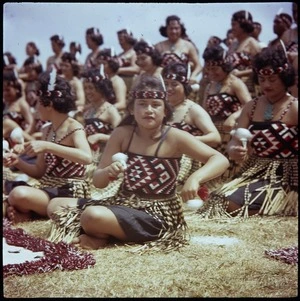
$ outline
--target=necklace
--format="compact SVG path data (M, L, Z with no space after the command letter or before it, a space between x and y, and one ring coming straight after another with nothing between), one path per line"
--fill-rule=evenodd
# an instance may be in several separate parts
M56 138L57 131L59 130L59 129L68 118L67 116L59 125L56 129L55 131L52 125L52 129L53 133L52 137L51 142L55 142Z
M265 121L269 121L273 119L273 111L274 105L272 103L268 102L266 106L266 108L264 112L264 119Z
M219 94L223 86L222 82L216 82L216 94Z
M281 102L281 107L280 105L279 110L281 109L282 103L284 103L286 95L286 93L282 98L277 101L273 102L275 103L269 101L267 98L267 102L264 113L264 120L267 121L271 121L273 119L274 115L274 108L275 104ZM275 116L278 112L278 109L277 112L276 111Z
M177 43L173 43L169 41L169 48L170 52L174 52L175 50L175 44Z
M187 100L185 99L184 101L179 103L180 104L174 105L173 106L173 110L172 114L171 121L174 121L176 113L176 112L180 112L176 110L180 107L182 107L182 108L186 106ZM178 113L177 114L178 116Z

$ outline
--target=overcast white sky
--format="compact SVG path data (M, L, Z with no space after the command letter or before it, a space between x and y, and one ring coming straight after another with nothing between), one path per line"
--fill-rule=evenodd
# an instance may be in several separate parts
M82 62L89 51L85 43L85 30L90 27L98 27L103 35L105 44L100 48L109 47L114 47L117 53L121 52L117 37L117 31L124 28L129 28L137 39L143 37L154 44L164 39L159 32L159 27L165 24L166 17L174 14L179 16L187 29L187 33L197 46L200 52L200 58L203 63L202 56L206 43L210 36L215 35L225 39L226 32L231 26L231 15L240 10L248 10L256 21L260 22L263 26L261 40L267 42L276 37L273 31L273 20L279 9L292 16L292 2L212 3L168 3L164 4L158 3L118 3L114 4L108 3L52 3L24 2L12 3L6 2L3 7L3 51L10 51L16 58L20 67L26 58L25 48L28 41L35 41L40 49L40 59L44 66L47 58L53 54L51 48L50 37L55 34L60 34L64 37L66 44L64 51L69 51L69 42L78 41L82 46Z

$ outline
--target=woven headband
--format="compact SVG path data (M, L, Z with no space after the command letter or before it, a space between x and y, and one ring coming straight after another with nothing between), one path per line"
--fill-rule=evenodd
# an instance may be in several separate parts
M279 67L275 69L269 68L264 68L257 70L259 69L255 69L255 72L259 75L267 76L275 74L278 74L288 69L288 64L286 63L282 66L284 67Z
M164 76L167 80L168 79L176 80L184 84L188 83L188 81L187 77L178 75L173 73L174 74L170 73Z
M136 99L160 99L165 100L167 95L166 92L160 91L130 91L130 96Z
M46 91L38 90L37 93L38 96L51 97L57 97L59 98L63 96L61 95L63 95L61 91L57 90L50 91Z
M222 60L213 61L209 60L210 61L205 61L205 65L208 66L220 66L224 65L225 62Z
M86 80L90 82L95 82L93 83L101 81L104 79L105 79L105 77L100 75L95 75L97 76L87 77Z
M142 49L137 50L136 53L137 55L142 54L152 54L152 53L154 49L154 48L150 46L147 46Z

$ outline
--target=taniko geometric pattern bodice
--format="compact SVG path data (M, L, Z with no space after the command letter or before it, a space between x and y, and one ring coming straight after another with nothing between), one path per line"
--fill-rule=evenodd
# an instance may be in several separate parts
M45 161L47 166L46 173L48 175L54 177L65 178L80 177L84 176L86 168L86 166L82 164L76 163L61 157L55 155L51 153L45 153Z
M193 108L194 104L188 106L186 111L181 121L170 124L173 127L188 132L194 136L199 136L203 135L203 133L197 126L193 125L190 124L185 121L187 116L188 116L189 111Z
M50 176L53 177L65 178L80 177L84 176L86 170L86 166L82 164L77 163L50 153L46 152L44 156L45 162L47 167L46 168L46 172L45 174ZM75 128L69 132L60 139L54 143L62 145L61 142L63 140L74 133L74 132L80 130L84 130L81 128ZM48 131L46 135L46 140L47 140L52 128L52 125L48 127Z
M124 190L132 192L138 195L144 196L156 194L158 197L170 195L174 194L176 190L176 182L180 164L180 158L159 158L152 156L146 156L133 153L127 152L128 157L127 168L124 173L124 180L122 186Z
M239 100L236 96L230 95L226 93L222 93L218 94L213 94L208 96L206 100L206 110L211 117L217 117L226 118L230 116L233 113L239 110L242 106Z
M186 53L182 53L179 57L179 55L175 53L164 53L163 55L163 59L161 65L163 67L164 67L171 63L176 62L183 63L187 64L188 62L188 55Z
M113 128L111 124L105 122L98 118L87 118L86 120L85 118L85 123L84 128L86 132L87 136L89 136L98 133L107 134L111 134L111 133L113 130Z
M203 135L203 133L198 127L191 125L187 123L183 120L183 121L175 123L172 124L172 127L183 130L187 132L188 132L194 136L199 136Z
M226 57L226 61L230 62L234 70L235 69L242 70L249 69L249 68L252 64L250 55L244 52L235 52L231 54L230 54Z
M260 157L281 159L284 158L292 158L298 156L298 126L290 125L285 124L280 121L273 121L255 122L253 120L248 129L253 134L253 138L251 140L251 146L254 150L254 154Z

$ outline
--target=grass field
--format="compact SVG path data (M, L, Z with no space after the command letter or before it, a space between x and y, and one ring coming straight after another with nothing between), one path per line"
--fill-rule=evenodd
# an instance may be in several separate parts
M257 217L237 222L231 221L201 220L198 216L186 211L186 217L191 237L191 244L178 251L174 251L170 253L161 253L138 255L128 252L125 246L113 247L92 251L97 263L91 268L73 271L60 271L24 276L9 276L3 280L3 293L5 298L23 298L80 297L84 298L145 297L239 297L278 297L283 298L296 297L298 293L298 265L290 264L265 256L265 250L271 250L293 246L298 246L298 217ZM38 237L46 238L49 228L47 221L41 220L18 224L17 227L23 228L26 232Z

